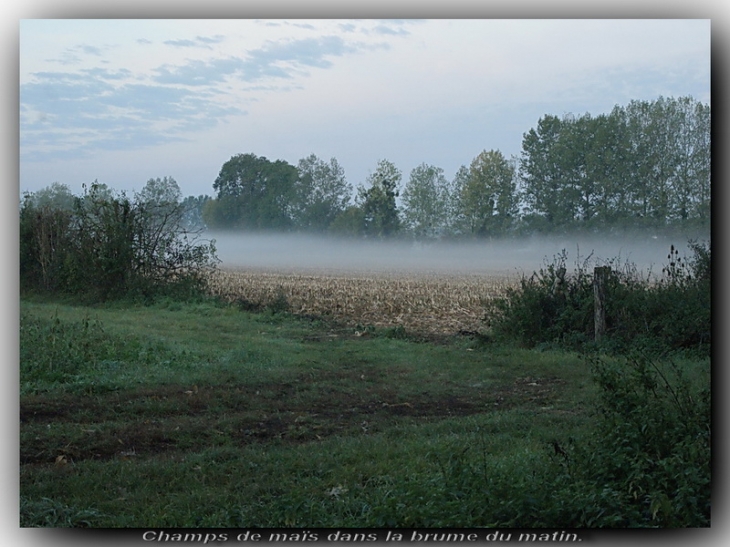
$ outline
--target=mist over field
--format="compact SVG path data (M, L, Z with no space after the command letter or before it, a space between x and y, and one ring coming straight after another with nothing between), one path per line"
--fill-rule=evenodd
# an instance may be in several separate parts
M692 255L687 248L688 237L670 237L650 234L631 237L571 236L540 236L467 242L450 242L374 241L323 237L301 234L261 234L222 232L207 232L204 237L214 239L222 268L251 268L258 269L345 272L454 273L471 274L490 273L511 274L530 274L549 262L564 249L568 254L567 267L573 268L579 255L581 263L593 252L592 259L609 260L619 257L621 263L628 262L635 264L641 271L659 274L666 263L671 243L680 250L680 257Z

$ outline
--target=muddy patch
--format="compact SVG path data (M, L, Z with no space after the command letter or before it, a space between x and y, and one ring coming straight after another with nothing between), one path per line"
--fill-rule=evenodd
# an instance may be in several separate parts
M335 435L345 436L373 434L403 420L422 422L503 410L517 406L540 407L548 403L563 382L556 378L521 378L507 385L464 389L452 394L410 396L407 400L386 382L378 382L358 392L326 388L319 384L308 386L298 382L239 386L223 385L202 387L171 385L92 397L39 395L24 397L20 406L20 464L33 464L150 457L168 452L197 451L218 446L243 446L255 443L295 443L316 442Z

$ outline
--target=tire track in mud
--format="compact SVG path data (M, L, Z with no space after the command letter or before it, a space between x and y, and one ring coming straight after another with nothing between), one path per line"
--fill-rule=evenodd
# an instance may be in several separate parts
M220 385L198 387L171 385L86 397L74 395L36 395L23 397L20 407L20 464L45 464L62 461L125 459L156 456L164 453L197 451L218 446L243 446L256 443L297 443L318 442L334 435L347 436L373 434L403 420L422 422L503 410L515 407L540 407L553 396L557 387L564 382L556 378L539 379L523 378L507 384L483 388L460 389L453 393L433 395L422 393L404 400L385 382L357 393L320 388L312 394L302 383L292 382L240 386Z

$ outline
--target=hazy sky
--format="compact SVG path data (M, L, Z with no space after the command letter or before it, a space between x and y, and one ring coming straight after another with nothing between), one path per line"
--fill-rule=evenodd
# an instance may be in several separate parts
M353 187L362 184L381 158L393 161L407 179L412 169L423 162L443 168L448 179L483 150L500 149L507 157L520 155L522 138L544 114L600 114L631 101L690 95L707 104L710 100L710 23L709 19L421 20L107 20L20 20L20 193L62 182L78 193L82 184L98 180L118 190L140 190L148 178L173 176L185 195L214 194L212 185L222 165L235 154L250 153L293 163L313 153L325 160L335 156Z

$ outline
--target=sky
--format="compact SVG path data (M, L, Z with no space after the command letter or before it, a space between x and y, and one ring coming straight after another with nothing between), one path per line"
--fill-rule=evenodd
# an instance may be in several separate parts
M19 21L19 171L21 195L60 182L79 194L82 183L102 182L119 191L140 191L148 179L169 176L177 181L184 195L214 194L213 184L223 164L235 155L249 153L294 164L313 153L325 161L336 157L352 187L364 184L381 159L390 160L402 171L405 183L412 169L424 162L442 168L448 179L483 150L500 150L507 158L520 156L523 136L545 115L598 115L637 100L688 96L710 104L710 19L438 19L434 20L256 19L110 19L106 20L24 19Z

